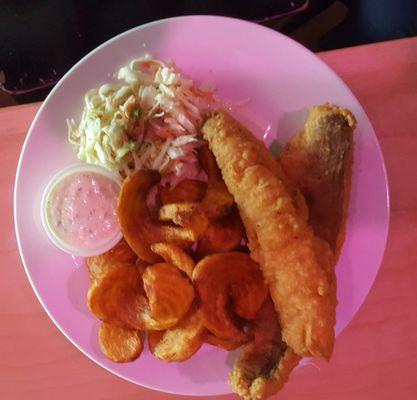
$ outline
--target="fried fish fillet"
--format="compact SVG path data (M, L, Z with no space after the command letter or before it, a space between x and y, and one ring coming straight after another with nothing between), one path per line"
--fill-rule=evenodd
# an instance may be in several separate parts
M303 132L302 132L291 139L284 149L279 160L287 176L293 185L302 191L309 208L309 221L316 235L328 242L335 253L339 254L341 246L344 240L345 226L350 190L350 184L353 156L353 132L356 126L356 120L352 113L346 109L329 104L311 107Z
M293 351L282 341L280 329L272 301L268 298L258 313L250 332L254 339L249 343L244 346L235 363L231 373L229 382L235 392L246 400L262 400L279 391L288 379L290 374L302 357L295 355Z
M327 242L315 236L296 200L295 193L280 165L269 152L261 141L257 140L249 131L225 112L219 112L207 120L202 129L203 137L207 140L219 166L228 189L234 197L247 232L251 257L260 264L265 279L269 286L272 299L279 318L283 341L299 356L317 356L329 359L333 350L336 300L336 282L334 272L335 257Z

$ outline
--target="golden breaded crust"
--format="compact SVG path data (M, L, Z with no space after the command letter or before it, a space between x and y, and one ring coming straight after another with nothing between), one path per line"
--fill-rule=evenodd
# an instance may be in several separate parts
M345 225L349 200L353 158L353 132L356 126L356 121L352 113L346 109L328 104L311 107L303 132L291 139L284 149L279 160L287 176L293 185L301 190L308 204L310 212L309 221L316 235L328 242L333 250L338 254L344 240Z
M237 204L248 235L251 255L260 265L267 283L279 318L284 342L300 356L321 356L329 360L333 349L336 300L336 288L333 270L334 257L327 243L315 237L303 214L297 207L286 177L281 167L261 142L254 137L250 132L226 113L220 112L208 120L203 127L202 132L215 156L226 184Z
M258 314L251 327L250 331L253 336L253 340L249 343L245 345L236 360L231 373L229 382L235 392L246 400L261 400L265 399L279 391L288 379L291 372L298 363L301 358L298 356L282 342L281 333L273 303L270 299L267 299Z

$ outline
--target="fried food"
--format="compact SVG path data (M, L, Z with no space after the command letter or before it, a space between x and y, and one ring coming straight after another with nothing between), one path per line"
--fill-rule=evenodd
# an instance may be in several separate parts
M202 146L198 152L198 156L201 167L206 172L208 180L204 187L201 182L197 183L191 183L196 181L188 181L177 189L173 188L174 194L170 197L178 202L166 203L168 197L165 193L165 199L162 199L164 191L161 191L161 197L163 205L159 208L158 218L162 221L171 221L175 224L184 228L189 228L194 232L198 239L203 236L209 225L209 219L213 219L221 217L227 214L230 210L234 202L233 198L228 191L223 181L215 160L207 146ZM185 191L190 188L190 193ZM195 199L200 201L192 201Z
M212 153L206 145L199 147L197 157L202 168L206 173L208 178L206 190L205 194L201 202L204 208L206 215L210 218L218 218L227 214L230 210L234 202L233 196L229 192L223 180L215 159Z
M103 321L116 326L128 327L119 316L116 309L119 308L118 302L124 287L134 288L139 287L141 277L139 269L133 264L121 263L114 263L111 271L106 274L100 280L92 281L87 294L87 304L91 312L97 317Z
M251 327L251 333L253 336L253 340L244 346L235 363L231 373L229 382L235 392L241 396L246 400L260 400L265 399L279 391L288 379L289 375L301 358L293 353L282 340L277 316L272 301L268 298L260 310Z
M139 357L143 349L143 342L139 332L136 330L128 329L116 326L106 323L102 323L99 329L99 342L101 350L107 358L114 362L120 363L132 361Z
M183 277L176 267L172 266L164 267L152 266L153 268L147 267L144 272L133 264L120 263L114 265L113 269L99 281L93 281L89 289L87 297L87 303L92 313L103 321L116 326L138 330L161 330L166 329L178 323L187 312L194 297L194 291L187 278Z
M236 252L229 252L210 255L198 262L193 272L193 281L201 300L201 313L205 326L214 334L220 338L238 341L246 341L247 335L238 324L232 312L245 319L253 319L267 296L267 289L263 281L262 275L257 264L247 254Z
M237 249L240 245L244 236L244 228L237 210L232 210L231 213L218 219L212 220L198 243L197 254L201 257L206 255L215 253L226 252Z
M209 221L204 208L201 203L183 202L185 203L175 203L163 205L159 210L159 220L164 221L171 221L175 224L192 230L196 236L196 238L200 238L204 233L209 225Z
M239 340L223 339L218 337L214 335L210 332L207 332L204 338L204 341L209 344L216 347L229 351L231 351L235 350L244 344L248 339L248 337L245 341Z
M328 242L333 250L338 254L344 240L346 218L350 192L350 182L352 173L353 151L353 132L356 126L356 120L352 113L346 109L328 104L310 108L304 131L295 136L285 147L280 157L280 162L286 174L293 185L301 190L307 202L310 212L309 221L316 235Z
M117 245L107 252L97 256L87 258L87 264L91 280L100 280L111 270L112 266L116 263L122 262L131 263L135 263L137 256L129 246L125 240L121 238L121 241Z
M140 355L143 345L139 330L147 330L149 349L155 357L167 362L184 361L196 353L204 342L231 351L243 346L231 373L229 382L235 392L247 400L263 400L279 391L303 356L319 356L329 359L333 350L336 300L336 282L334 267L343 242L353 157L353 133L356 123L352 113L342 108L326 104L311 109L303 132L294 137L283 151L280 162L246 129L224 112L217 113L205 122L202 133L210 148L203 146L198 150L198 159L208 178L207 183L187 179L172 189L160 188L151 212L148 193L161 179L155 171L140 171L127 178L122 188L118 206L118 215L125 239L108 253L88 259L91 283L87 302L93 313L103 321L99 334L100 346L108 358L116 362L131 361ZM246 238L251 255L245 254ZM190 251L199 262L196 266ZM198 239L197 248L190 246Z
M184 361L194 355L200 348L203 342L203 338L205 333L205 328L198 309L195 305L189 312L178 324L171 328L164 331L148 331L148 340L149 348L152 354L162 361L171 362L175 361L177 362Z
M196 241L198 237L192 229L176 226L164 225L157 221L154 221L151 217L146 203L147 195L150 189L160 181L160 176L158 172L150 170L138 170L126 178L122 186L118 201L117 213L121 230L126 241L129 245L140 258L151 263L160 261L160 257L149 248L152 243L163 242L171 242L180 245L192 243Z
M194 299L194 289L189 279L182 274L178 268L172 265L164 263L159 263L147 267L143 275L143 281L144 289L149 300L149 305L152 317L159 322L163 322L170 327L175 325L185 316L191 305Z
M200 204L192 202L184 202L182 203L171 203L163 205L159 210L159 219L162 221L173 221L176 225L185 226L191 226L191 218L196 212L200 211Z
M170 243L160 243L155 243L150 246L153 252L159 255L164 259L166 263L173 265L185 273L191 280L193 270L195 266L193 259L180 247L174 244Z
M203 199L206 189L207 185L205 182L194 180L189 179L185 179L177 184L174 188L163 187L160 194L162 205L174 203L193 202L199 203Z
M226 113L221 112L206 121L202 129L203 134L215 156L226 184L236 202L247 233L251 257L260 265L279 316L283 339L294 352L301 356L319 356L329 359L333 350L336 301L336 283L333 269L335 258L327 243L315 236L293 194L296 193L289 183L281 167L261 141L257 140L250 132Z

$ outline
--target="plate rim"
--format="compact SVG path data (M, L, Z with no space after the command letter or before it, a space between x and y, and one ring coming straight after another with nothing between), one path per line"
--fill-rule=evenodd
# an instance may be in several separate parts
M25 257L20 238L17 208L17 194L20 177L22 173L22 165L29 139L38 120L54 94L58 90L69 75L83 64L85 60L89 58L106 46L136 31L177 20L186 20L205 19L229 21L236 24L245 25L251 29L256 29L270 35L279 36L293 46L299 47L303 51L311 56L336 79L359 105L372 129L372 134L375 138L376 148L381 165L385 184L385 196L387 220L384 232L381 232L381 238L384 247L378 258L378 265L367 289L363 294L358 307L353 314L351 319L343 328L339 334L348 327L364 304L374 284L380 269L386 252L391 215L390 186L384 156L379 141L372 123L364 108L350 88L338 74L316 54L293 39L279 32L258 23L232 17L198 14L193 15L179 16L160 19L136 26L121 33L107 40L87 53L68 70L60 79L42 103L31 123L20 151L13 188L13 214L15 235L18 246L20 258L31 287L43 309L56 327L82 354L108 372L120 378L133 384L163 393L191 396L216 396L229 394L233 391L212 394L198 393L192 394L174 390L162 389L148 384L140 383L113 370L91 356L81 348L77 344L65 331L52 315L43 301L33 281L28 268L29 261Z

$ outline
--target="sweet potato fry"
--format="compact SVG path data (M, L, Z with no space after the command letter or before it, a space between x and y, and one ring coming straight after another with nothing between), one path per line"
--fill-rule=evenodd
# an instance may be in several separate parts
M193 259L180 247L176 245L168 243L155 243L151 245L152 251L160 256L164 259L166 263L171 264L175 266L188 275L191 280L192 276L192 272L195 266Z
M183 202L185 203L171 203L162 206L159 211L159 220L164 221L171 221L175 224L185 228L190 228L195 234L198 239L204 234L209 224L209 220L201 204L199 203Z
M179 362L188 359L198 351L203 342L203 337L205 332L205 328L199 312L197 308L193 307L189 312L177 325L164 331L148 331L148 337L149 349L156 357L163 361L170 362L175 361Z
M187 179L178 183L175 187L170 189L165 187L162 188L160 193L162 205L174 203L191 202L199 202L202 200L206 190L207 184L201 181Z
M139 357L143 349L143 342L139 332L136 330L123 328L106 323L102 323L99 329L99 342L101 350L107 358L114 362L120 363L132 361Z
M126 240L129 245L141 259L151 263L160 261L160 257L151 251L150 244L158 242L170 242L182 245L192 243L196 241L197 235L192 229L175 226L165 225L153 220L150 215L146 202L147 195L150 188L159 182L160 176L158 172L149 170L139 170L126 178L122 186L118 202L117 212L121 229Z
M232 312L246 319L253 319L267 296L267 289L263 281L262 275L257 264L247 254L235 252L228 252L211 255L204 258L197 264L193 272L193 281L200 297L202 317L207 328L214 334L220 338L245 341L247 337L246 333L237 325Z
M163 322L170 327L179 322L187 313L194 299L194 289L189 279L183 275L177 267L164 263L160 263L147 267L143 275L143 282L145 291L149 300L149 305L152 316L155 320Z
M164 263L161 267L156 266L147 267L144 272L137 266L130 264L116 264L112 271L107 274L102 280L93 282L88 292L88 305L93 314L103 321L121 327L139 330L161 330L166 329L178 323L187 312L194 298L194 291L187 278L182 275L176 267Z
M134 328L140 328L129 324L124 320L123 315L119 315L118 310L121 308L135 295L144 297L144 292L141 286L141 277L139 269L133 264L114 263L110 271L100 280L91 283L87 296L87 303L92 313L100 319L110 324L123 327Z
M233 210L231 213L223 217L211 221L210 224L199 241L198 246L197 253L199 257L215 253L226 252L237 249L240 245L244 234L244 228L237 210Z
M124 262L129 263L135 263L137 256L124 239L122 239L117 245L107 252L97 256L87 258L87 264L89 271L90 278L93 280L100 280L112 269L112 265L116 263Z
M201 166L208 176L207 187L202 203L205 209L206 215L210 218L217 218L225 215L228 213L234 202L233 196L229 192L223 180L215 159L212 153L206 145L199 147L198 154L198 158Z

